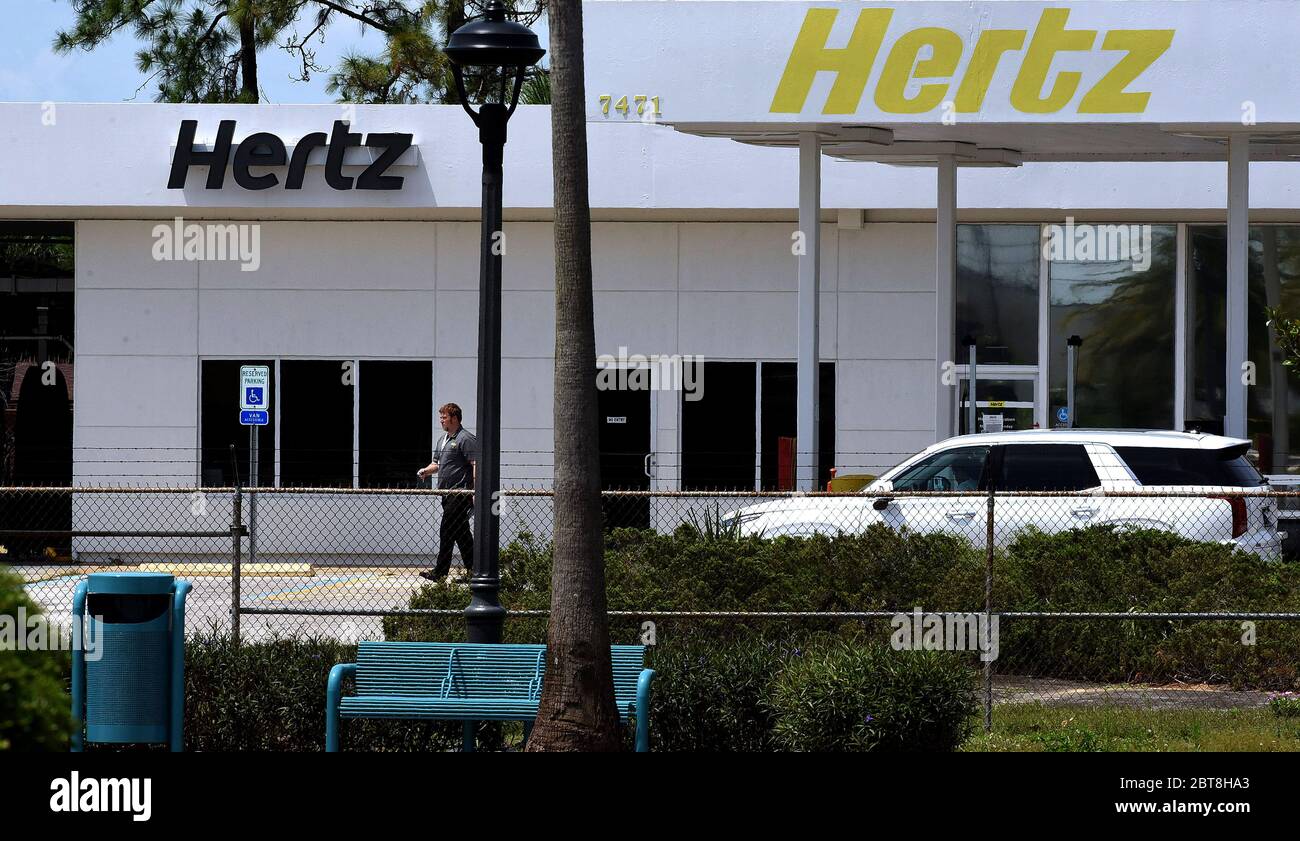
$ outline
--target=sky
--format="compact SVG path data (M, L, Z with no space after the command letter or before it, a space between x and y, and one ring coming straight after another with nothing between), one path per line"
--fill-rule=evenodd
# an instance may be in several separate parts
M152 102L157 87L135 68L135 53L142 45L126 30L92 52L55 53L51 47L56 32L71 26L76 18L69 0L0 0L0 102L21 102ZM291 54L274 47L259 54L259 78L265 101L272 103L312 103L333 102L335 97L325 92L329 72L314 74L309 82L296 82L289 77L300 68ZM382 48L382 34L362 29L358 22L340 19L332 23L325 42L315 41L316 64L331 66L350 51L376 55ZM545 30L534 27L543 38Z

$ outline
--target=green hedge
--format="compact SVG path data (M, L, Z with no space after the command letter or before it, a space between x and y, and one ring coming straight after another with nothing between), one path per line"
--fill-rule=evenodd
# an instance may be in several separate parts
M902 533L876 525L861 535L727 539L685 526L672 535L617 529L606 542L607 594L610 610L698 611L703 610L794 611L890 610L977 611L984 609L985 552L954 536ZM1062 612L1300 612L1300 565L1267 561L1228 546L1194 542L1166 532L1097 527L1048 535L1030 529L994 556L994 606L996 610ZM1299 689L1300 622L1260 621L1255 646L1242 646L1240 622L1206 621L1008 619L1002 621L999 671L1094 680L1165 681L1179 679L1278 689ZM697 635L713 641L763 633L771 637L861 627L861 623L821 620L707 620L643 617L655 620L659 642ZM501 600L510 610L543 609L549 605L550 546L527 538L504 549ZM463 640L465 622L459 615L434 618L392 617L384 625L388 639ZM424 587L410 600L410 607L463 609L468 599L464 585L448 582ZM506 621L507 641L538 642L545 640L545 618L521 617ZM612 620L610 637L616 642L637 642L641 619Z
M72 730L71 701L64 675L70 674L71 656L67 650L51 651L20 651L4 646L0 651L0 750L33 751L67 751ZM40 608L25 595L22 578L0 567L0 616L9 617L16 633L26 635L26 629L18 626L18 608L24 607L28 618L41 614Z
M652 655L656 676L651 707L652 749L662 751L843 751L954 750L969 735L978 707L974 659L967 655L938 652L896 652L878 640L847 629L841 635L804 633L783 637L756 635L719 644L697 636L658 647Z
M609 610L701 611L832 611L892 609L898 605L943 605L948 609L973 610L983 605L983 558L961 539L946 535L901 534L878 526L859 536L763 539L751 537L736 540L706 536L686 525L671 535L628 529L615 530L606 540L607 597ZM550 546L525 536L502 550L501 599L511 611L549 608L551 576ZM464 640L465 622L460 615L434 618L389 617L384 624L386 639ZM771 621L677 620L670 623L675 633L702 633L713 639L771 628ZM425 586L410 600L409 607L463 610L468 601L466 587L454 580ZM521 617L506 622L507 642L537 642L545 640L546 619ZM639 639L640 618L611 621L611 639L632 644ZM787 631L832 629L823 619L798 623L783 621L780 626ZM978 580L978 587L961 585Z
M952 751L969 736L978 707L975 691L977 682L972 658L947 652L895 651L881 643L862 645L846 640L813 647L802 657L792 658L773 683L767 702L774 716L773 740L778 748L791 751L832 752L877 750L892 751Z
M329 672L336 663L356 662L356 647L331 640L280 639L234 646L226 635L207 635L187 641L186 676L185 742L187 750L212 751L320 751L324 749L325 715L325 691ZM459 749L462 728L458 722L421 722L362 720L345 722L341 730L342 750L425 751Z
M795 641L749 636L718 645L696 637L654 648L651 665L658 671L652 694L652 749L659 751L711 751L953 749L961 742L975 707L970 658L894 652L875 642L807 634ZM232 646L227 637L212 636L189 640L187 651L185 747L190 750L322 751L327 674L334 663L355 661L355 647L325 640L279 640ZM343 750L416 751L460 749L461 725L455 722L344 721L341 730ZM502 746L502 728L482 725L478 742L481 750ZM857 723L870 714L874 719L865 731ZM625 741L631 748L631 727Z

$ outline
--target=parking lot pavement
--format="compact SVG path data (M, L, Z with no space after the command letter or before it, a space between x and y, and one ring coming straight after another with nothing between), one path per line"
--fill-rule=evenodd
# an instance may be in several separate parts
M321 567L311 576L242 576L240 601L243 607L278 610L377 610L406 608L412 595L427 583L414 567L387 568ZM383 639L381 616L244 614L241 618L241 638L247 641L281 635L333 637L340 640ZM70 624L72 601L77 583L87 574L98 571L121 571L120 567L100 569L47 566L22 568L28 595L41 606L51 620L59 624ZM189 635L206 632L229 633L232 580L228 575L183 577L194 586L186 601L186 627ZM453 569L453 580L463 580L463 570Z

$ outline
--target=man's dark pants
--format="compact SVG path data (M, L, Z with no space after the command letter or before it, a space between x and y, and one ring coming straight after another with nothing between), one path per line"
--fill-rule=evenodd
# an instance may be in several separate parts
M442 497L442 517L440 527L440 542L437 565L433 573L440 575L447 573L450 568L454 544L459 548L466 570L472 570L473 562L473 540L470 519L472 508L472 494L455 494Z

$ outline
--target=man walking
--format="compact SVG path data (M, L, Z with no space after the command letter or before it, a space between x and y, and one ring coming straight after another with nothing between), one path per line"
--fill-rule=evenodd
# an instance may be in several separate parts
M431 463L416 473L422 479L437 474L437 488L442 489L472 489L475 485L478 450L477 438L462 426L462 410L456 403L448 403L439 408L439 420L444 433L438 441ZM421 577L434 581L440 580L448 574L454 545L458 547L467 572L472 570L473 558L473 540L470 523L473 500L472 494L449 494L442 497L442 517L439 536L440 542L436 568L420 573Z

